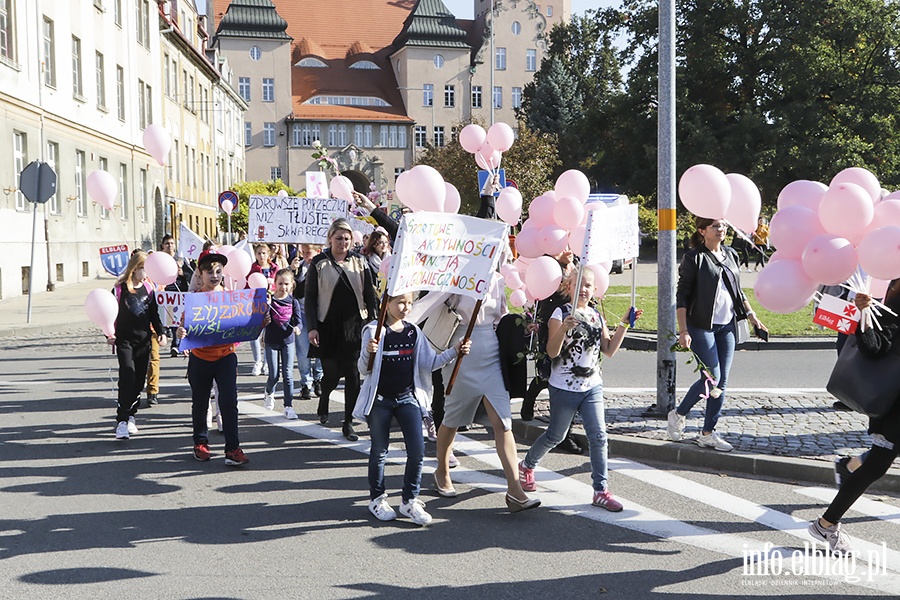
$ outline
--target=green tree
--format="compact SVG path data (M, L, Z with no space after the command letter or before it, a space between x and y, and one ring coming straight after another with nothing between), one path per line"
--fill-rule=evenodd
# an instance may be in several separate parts
M298 195L280 179L273 181L251 181L236 183L230 189L238 194L239 204L233 211L231 215L231 224L232 232L236 234L240 232L248 233L249 222L249 199L251 195L277 195L279 191L286 190L290 196ZM220 231L228 231L228 215L220 211L218 215L218 222ZM304 190L300 195L306 195Z
M554 174L560 165L555 135L535 133L519 123L517 139L511 148L503 154L501 168L505 169L506 177L515 181L524 199L523 213L531 199L553 188ZM417 163L432 166L440 172L446 181L452 184L459 190L461 198L460 214L475 214L480 206L480 193L477 176L479 168L475 163L473 155L462 148L458 141L454 141L443 147L428 146L418 159Z

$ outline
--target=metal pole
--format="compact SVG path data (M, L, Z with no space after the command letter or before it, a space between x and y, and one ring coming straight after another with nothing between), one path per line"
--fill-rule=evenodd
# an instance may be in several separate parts
M30 262L28 280L28 299L26 317L26 323L31 324L32 306L32 301L34 293L33 283L34 275L34 268L35 242L37 223L38 202L33 202L32 207L33 215L31 249L30 254ZM40 111L40 150L41 162L43 162L45 147L45 137L44 114L42 94L43 86L43 63L39 53L38 60L38 103ZM39 35L42 30L42 14L40 1L35 3L37 27L35 30ZM50 281L49 264L49 239L46 250L48 254L48 281ZM45 220L47 210L45 204ZM22 187L20 181L18 187Z
M675 354L671 351L669 333L676 331L675 306L676 242L675 167L675 0L659 0L658 125L658 214L659 230L658 253L658 312L657 335L657 402L648 412L655 415L665 415L675 407L675 383L676 367Z
M495 78L494 80L495 73L496 57L494 43L494 0L491 0L490 11L490 51L491 55L490 60L490 84L491 88L490 93L490 103L491 107L490 114L490 125L493 125L495 116L494 113L495 109L494 96Z

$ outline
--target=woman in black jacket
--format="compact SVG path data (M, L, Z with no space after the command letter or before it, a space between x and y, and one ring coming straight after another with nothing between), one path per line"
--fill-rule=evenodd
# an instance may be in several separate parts
M840 520L871 484L882 477L900 454L900 397L884 417L870 419L868 432L874 436L872 446L859 467L844 476L837 494L824 514L810 524L808 531L814 538L828 543L832 552L846 554L852 552L849 541L841 530ZM885 312L879 317L881 328L869 327L864 331L857 329L856 336L859 352L864 356L875 358L891 353L900 353L900 318ZM896 313L900 314L900 279L895 279L891 283L885 296L884 303ZM854 302L862 310L871 304L871 295L857 293Z
M691 239L692 249L685 254L680 265L676 296L676 313L679 329L678 344L685 348L690 348L711 372L716 384L709 383L704 374L693 384L679 406L668 414L668 436L678 442L682 437L688 412L701 398L701 394L707 393L705 417L702 432L697 441L698 445L725 452L732 450L732 446L714 431L724 402L724 393L736 343L736 322L744 318L763 331L767 329L756 316L740 286L739 258L734 249L723 244L728 225L723 221L696 217L696 230Z

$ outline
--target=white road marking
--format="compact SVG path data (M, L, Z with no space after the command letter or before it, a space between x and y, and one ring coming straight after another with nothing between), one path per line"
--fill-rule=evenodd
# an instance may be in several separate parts
M872 500L862 497L857 500L853 505L851 510L867 516L875 517L895 525L900 525L900 508L887 503ZM837 491L835 488L813 487L807 487L793 490L797 493L820 501L827 505L831 503L834 498Z

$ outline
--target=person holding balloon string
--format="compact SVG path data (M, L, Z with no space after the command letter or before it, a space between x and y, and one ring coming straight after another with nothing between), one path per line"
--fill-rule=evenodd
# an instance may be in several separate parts
M256 260L250 267L249 275L256 273L260 273L267 278L268 285L268 289L271 293L274 289L275 275L280 268L278 264L270 259L272 255L271 247L266 243L258 243L253 245ZM252 376L269 375L269 370L265 358L261 339L251 340L250 345L254 364L252 371Z
M115 439L127 439L138 431L135 420L141 394L146 380L151 350L151 337L157 332L164 332L158 309L152 284L146 279L145 265L148 255L142 250L136 250L132 254L124 272L117 281L114 290L118 306L118 312L112 334L108 336L108 341L114 348L119 364L119 375ZM167 340L164 333L155 336L159 344L164 346Z
M669 438L674 441L682 440L688 412L702 399L706 399L705 420L696 444L723 452L729 452L734 448L715 431L724 401L724 394L736 344L737 321L746 318L757 330L768 331L752 309L740 286L739 258L733 249L723 244L728 226L724 220L695 217L696 230L691 238L692 249L686 253L681 262L676 293L676 315L679 329L678 344L693 351L708 368L714 380L714 388L704 393L709 381L704 374L693 384L678 407L669 412L667 431Z

